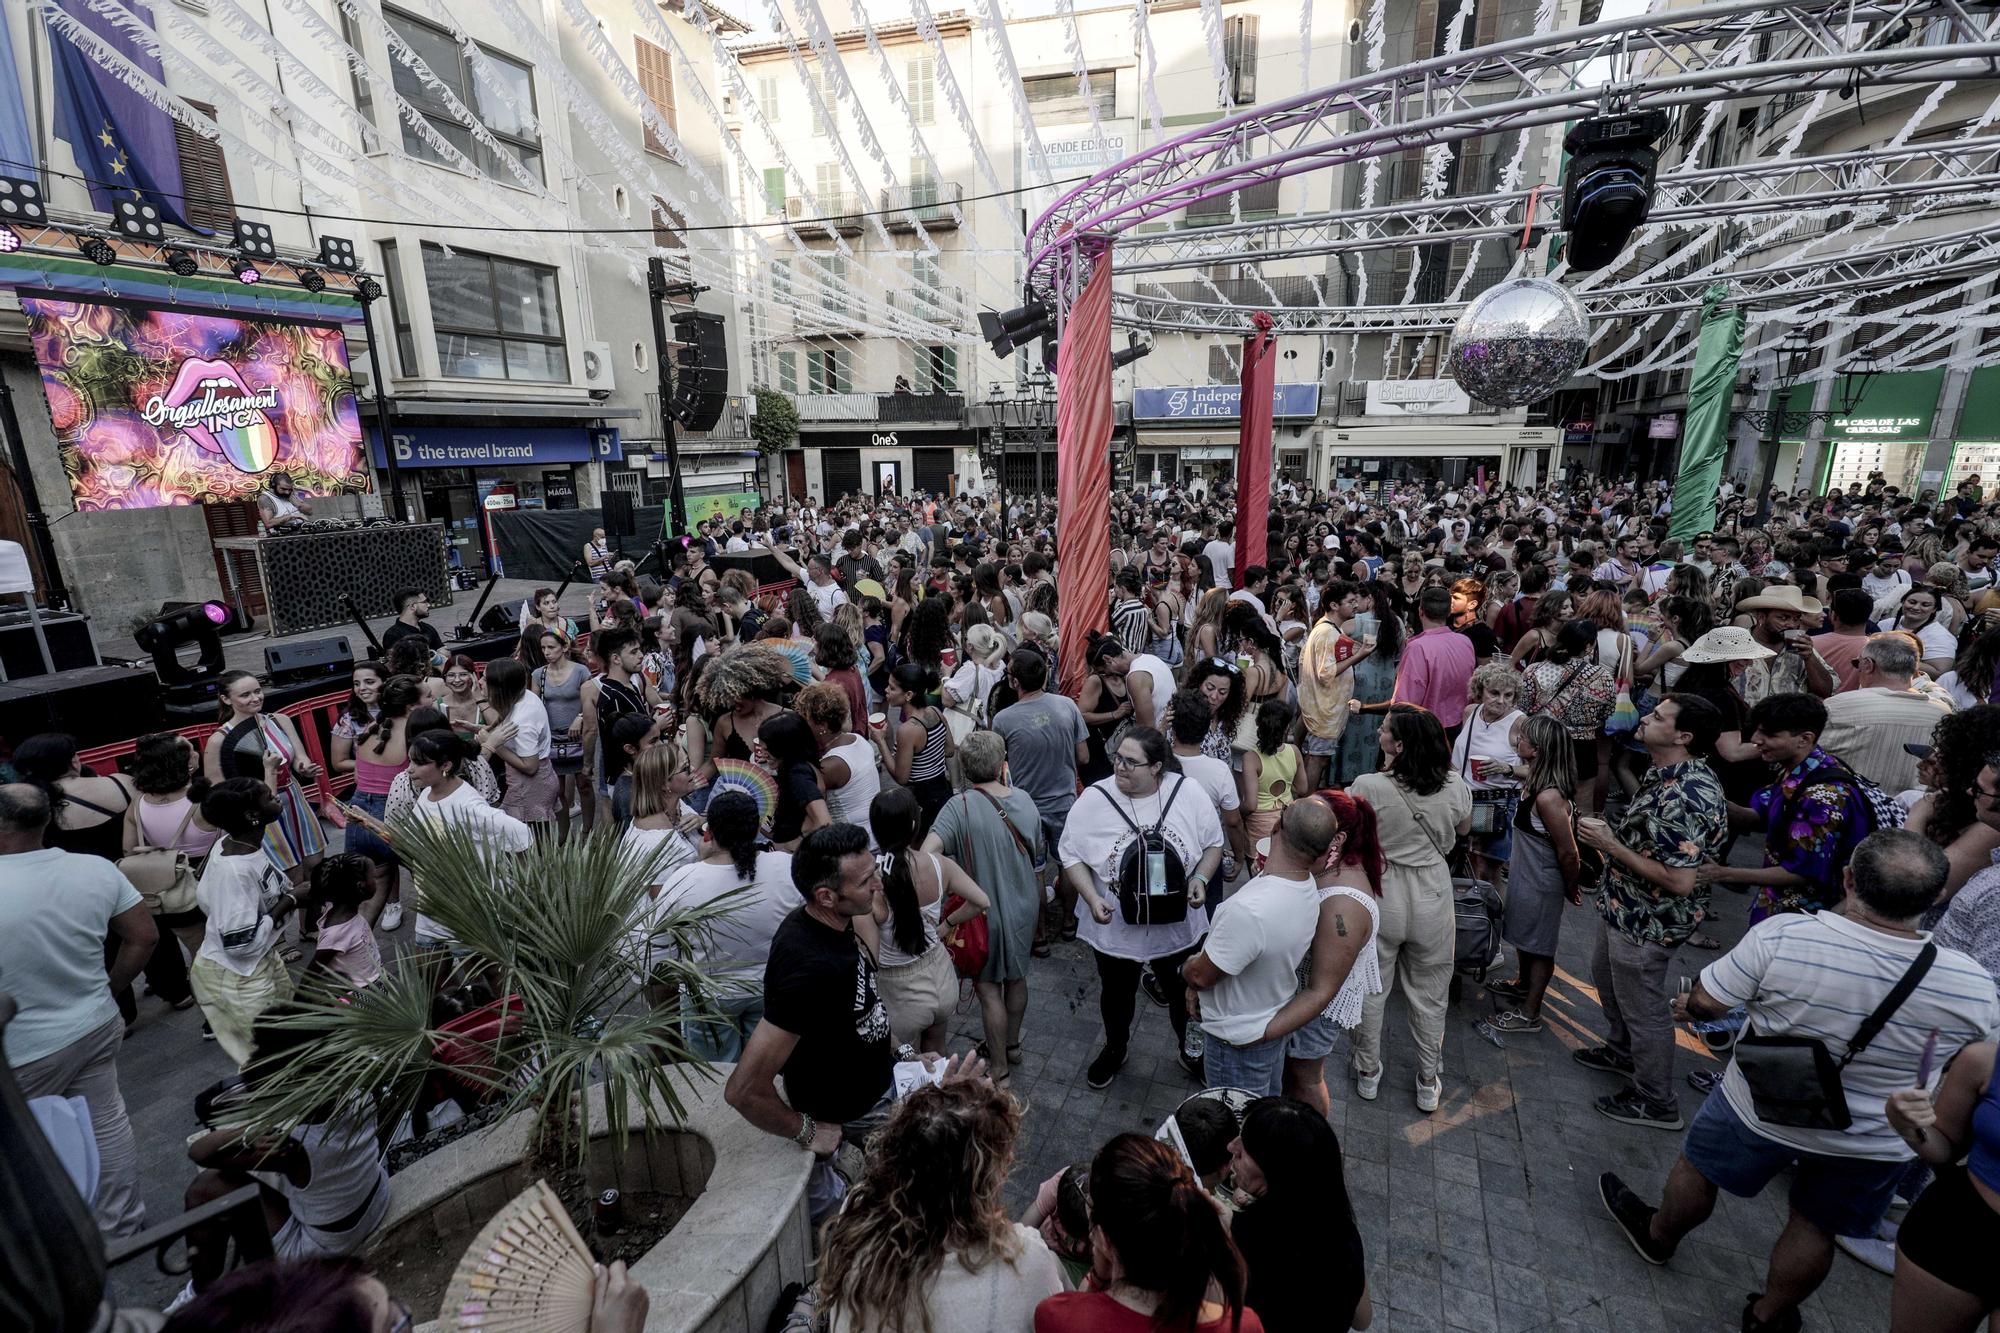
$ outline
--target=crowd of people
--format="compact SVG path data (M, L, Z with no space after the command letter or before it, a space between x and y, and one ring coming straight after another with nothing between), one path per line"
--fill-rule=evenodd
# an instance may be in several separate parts
M1612 1123L1686 1134L1656 1207L1616 1174L1603 1177L1604 1204L1642 1258L1664 1264L1726 1192L1758 1195L1789 1167L1790 1215L1742 1328L1791 1331L1840 1248L1894 1277L1894 1329L1972 1329L2000 1306L1983 1245L2000 1234L2000 582L2000 512L1972 478L1943 500L1873 481L1828 495L1746 497L1726 482L1708 530L1676 530L1667 487L1575 476L1538 487L1414 485L1322 493L1280 480L1261 553L1237 554L1233 497L1152 485L1112 497L1109 585L1059 605L1055 506L1043 499L839 497L697 526L650 579L592 536L589 604L572 618L546 588L523 603L518 651L482 667L445 649L420 591L401 593L382 660L359 664L327 761L355 782L345 830L328 835L300 785L317 774L291 718L266 712L255 676L221 678L222 724L199 750L175 735L147 736L119 774L83 772L66 736L18 741L0 797L0 982L23 1010L6 1031L7 1062L28 1095L82 1098L98 1148L93 1202L106 1235L130 1235L145 1221L115 1062L139 978L253 1072L290 1055L265 1020L313 967L365 994L400 945L436 961L452 946L395 852L405 820L463 823L500 849L608 829L659 854L661 904L738 904L697 961L721 983L708 1004L646 985L643 1003L677 1007L689 1053L731 1067L725 1097L748 1122L815 1155L809 1198L823 1248L798 1327L916 1330L942 1308L965 1330L1366 1328L1373 1303L1329 1113L1336 1084L1371 1102L1393 1085L1429 1115L1449 1098L1449 1009L1473 1006L1483 1031L1540 1040L1564 934L1587 944L1602 1032L1569 1057L1607 1078L1595 1108ZM1044 1183L1027 1218L1005 1214L1036 961L1061 948L1094 969L1101 1036L1076 1072L1094 1090L1120 1079L1148 998L1164 1009L1192 1095L1166 1126L1135 1126ZM366 1136L344 1119L300 1127L266 1184L282 1262L360 1253L389 1193ZM191 1205L243 1176L254 1154L224 1133L194 1142ZM1731 1058L1688 1078L1700 1100L1690 1122L1673 1076L1679 1023ZM219 1275L201 1259L181 1321L269 1275ZM796 580L774 589L714 560L768 551ZM1401 997L1412 1053L1393 1079L1383 1031L1391 994ZM978 1007L977 1048L946 1052L965 981ZM1064 647L1087 667L1073 697L1056 686Z

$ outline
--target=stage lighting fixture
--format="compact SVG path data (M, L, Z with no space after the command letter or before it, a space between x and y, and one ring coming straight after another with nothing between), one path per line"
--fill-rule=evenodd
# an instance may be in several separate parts
M999 314L983 310L978 317L982 337L989 343L995 356L1004 359L1011 355L1016 348L1051 331L1053 324L1049 309L1042 301L1032 298L1021 307Z
M103 266L108 266L116 263L118 258L117 251L107 239L95 233L85 233L77 238L76 243L79 250L94 263Z
M1127 349L1113 354L1111 360L1113 370L1125 367L1150 354L1153 349L1152 342L1140 343L1136 337L1130 337Z
M348 238L328 235L320 237L320 255L323 266L332 272L351 273L359 270L359 262L354 242Z
M0 223L0 254L11 253L22 248L23 242L19 234L11 227Z
M381 298L383 290L379 283L373 278L367 275L363 275L355 281L355 289L362 303L369 303Z
M114 202L112 213L114 227L124 235L141 240L160 240L164 235L164 227L159 209L151 202L141 199L121 199Z
M231 262L231 270L240 283L248 285L260 282L262 274L247 257L239 256Z
M1599 270L1614 261L1648 215L1658 154L1652 146L1668 126L1666 111L1657 110L1593 117L1574 125L1564 136L1564 148L1571 154L1564 171L1563 224L1567 235L1563 257L1572 269L1583 271Z
M300 285L310 292L317 293L323 291L327 285L325 277L318 271L310 267L298 267L295 272Z
M233 622L236 614L226 602L214 600L164 611L138 629L133 638L141 649L151 654L161 682L167 685L186 685L218 675L226 665L219 631ZM193 664L181 660L180 649L192 644L199 652Z
M44 224L47 220L44 197L39 183L33 179L16 177L0 174L0 221Z
M168 248L163 253L163 259L167 266L174 274L184 277L194 276L199 270L199 264L195 255L184 248Z
M234 223L235 249L254 260L268 260L276 258L277 252L272 230L268 224L238 219Z

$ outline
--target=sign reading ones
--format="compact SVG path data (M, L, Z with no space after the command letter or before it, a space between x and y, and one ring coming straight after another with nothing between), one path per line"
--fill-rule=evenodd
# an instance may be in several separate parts
M1141 420L1192 420L1240 417L1240 384L1138 388L1134 391L1133 416ZM1313 417L1318 411L1320 385L1313 384L1278 384L1273 386L1273 418Z

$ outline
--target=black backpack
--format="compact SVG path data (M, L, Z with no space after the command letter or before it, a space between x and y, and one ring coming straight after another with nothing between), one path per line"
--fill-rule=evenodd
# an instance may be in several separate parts
M1167 814L1187 779L1179 775L1176 785L1161 805L1158 821L1151 830L1141 830L1128 813L1103 788L1099 788L1118 815L1137 836L1122 852L1116 872L1116 891L1120 913L1128 926L1172 925L1185 921L1188 910L1187 873L1178 856L1167 847L1161 833ZM1148 891L1148 861L1157 854L1163 861L1161 880L1155 891Z

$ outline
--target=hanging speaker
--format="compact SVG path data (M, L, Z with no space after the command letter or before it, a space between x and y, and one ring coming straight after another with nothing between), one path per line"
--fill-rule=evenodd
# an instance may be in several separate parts
M683 312L673 316L676 339L680 344L676 357L675 389L671 403L672 417L687 430L708 431L720 421L726 403L728 372L725 322L721 317L697 312Z

